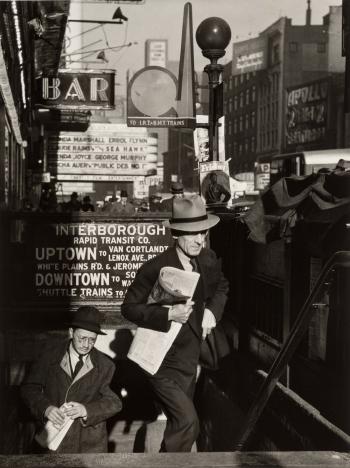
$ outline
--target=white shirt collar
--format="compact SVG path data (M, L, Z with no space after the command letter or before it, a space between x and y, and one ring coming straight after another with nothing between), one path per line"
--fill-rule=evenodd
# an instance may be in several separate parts
M80 356L74 348L72 342L71 342L69 346L69 352L71 359L72 363L76 364L79 359L79 355ZM88 354L86 355L82 355L83 362L85 363L86 360L88 356Z

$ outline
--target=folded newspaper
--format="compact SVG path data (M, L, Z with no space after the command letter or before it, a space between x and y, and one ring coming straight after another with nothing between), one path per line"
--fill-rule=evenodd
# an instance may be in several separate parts
M157 372L170 348L181 328L182 324L177 322L172 321L168 332L161 332L140 327L137 328L135 335L128 354L128 358L135 362L146 371L153 375ZM156 303L162 305L170 305L191 300L197 285L199 277L199 273L186 271L172 267L164 267L160 270L158 278L148 298L148 303Z
M35 440L43 447L54 451L58 448L69 429L74 421L74 420L67 416L65 416L65 420L62 426L57 427L50 421L47 422L41 432L35 436ZM66 402L59 408L63 411L67 406Z

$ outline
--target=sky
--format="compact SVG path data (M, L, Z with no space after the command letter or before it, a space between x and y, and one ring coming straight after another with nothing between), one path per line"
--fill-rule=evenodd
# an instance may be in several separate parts
M93 3L89 1L82 3L74 0L71 4L71 17L77 16L76 9L84 8L82 19L111 20L116 7L121 7L122 12L129 20L122 25L106 25L102 28L84 34L83 39L86 44L99 40L98 45L93 47L119 46L131 42L138 42L132 46L122 48L118 51L105 51L108 62L103 68L117 69L117 80L124 89L125 83L126 70L130 69L134 72L145 66L145 40L150 39L168 39L168 59L172 61L179 61L183 12L186 0L144 0L144 3L139 5L108 3ZM232 39L226 50L226 55L220 61L224 64L232 59L232 42L244 40L257 35L281 16L286 16L292 19L292 25L305 24L305 14L307 6L307 0L192 0L194 39L194 53L195 69L200 72L208 62L202 55L200 50L195 41L195 32L198 26L205 18L214 16L223 18L230 26L232 33ZM342 0L311 0L312 18L312 24L322 24L322 17L328 13L330 5L340 5ZM92 24L85 27L90 29Z

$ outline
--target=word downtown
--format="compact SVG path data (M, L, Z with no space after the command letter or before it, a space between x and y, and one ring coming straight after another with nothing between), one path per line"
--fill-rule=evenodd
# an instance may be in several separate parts
M137 235L141 236L148 235L165 235L165 227L161 225L147 224L81 224L77 225L69 224L58 224L56 227L56 236L103 236L107 235L112 236L133 236Z

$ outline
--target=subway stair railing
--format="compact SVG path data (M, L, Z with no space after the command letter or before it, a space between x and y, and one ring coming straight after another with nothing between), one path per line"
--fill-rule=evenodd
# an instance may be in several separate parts
M310 293L300 311L287 339L276 358L265 380L251 405L241 429L234 443L233 450L240 451L244 449L272 393L301 341L318 306L316 299L328 276L335 269L339 267L350 267L350 251L338 251L333 254L325 264L320 273ZM350 436L344 433L344 444L350 451Z

